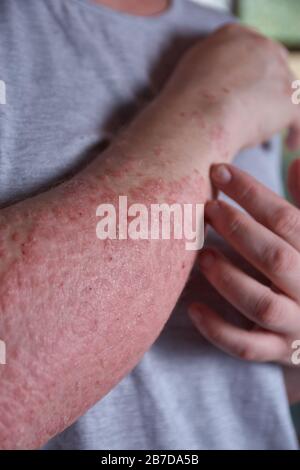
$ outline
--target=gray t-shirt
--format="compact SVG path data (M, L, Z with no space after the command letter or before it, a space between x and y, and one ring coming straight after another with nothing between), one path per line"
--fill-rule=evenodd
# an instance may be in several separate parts
M169 10L158 17L146 18L117 13L84 0L0 0L0 78L7 83L7 105L0 105L0 203L6 203L46 187L62 179L98 152L104 143L113 138L118 129L155 96L186 47L230 19L225 14L181 0L174 0ZM186 314L186 298L190 296L188 288L159 338L137 366L122 382L75 423L47 445L49 449L294 449L297 445L291 421L281 370L274 365L247 363L231 358L210 345L196 332ZM276 190L280 190L279 164L279 141L275 139L268 150L261 148L247 151L238 157L237 163ZM230 316L236 314L201 280L195 297L215 302L219 311Z

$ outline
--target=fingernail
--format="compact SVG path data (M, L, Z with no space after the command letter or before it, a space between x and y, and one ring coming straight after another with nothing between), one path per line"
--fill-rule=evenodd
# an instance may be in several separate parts
M229 183L232 177L232 176L229 170L225 165L221 164L222 165L217 165L212 168L211 176L214 182L224 185Z
M210 268L214 262L215 260L214 252L206 250L199 253L199 263L201 268L206 269Z
M210 201L206 204L205 209L205 214L209 219L210 215L212 217L218 214L220 209L220 206L218 201Z

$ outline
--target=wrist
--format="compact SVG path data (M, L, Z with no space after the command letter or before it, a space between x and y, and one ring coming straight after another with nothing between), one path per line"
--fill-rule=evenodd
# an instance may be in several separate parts
M160 106L168 109L177 134L181 131L189 135L189 143L195 146L198 152L199 158L203 159L204 153L211 163L226 162L231 162L236 154L240 151L243 146L240 133L238 127L236 108L233 98L224 92L219 94L206 91L193 92L192 90L188 90L179 94L172 90L165 89L163 95L159 98Z

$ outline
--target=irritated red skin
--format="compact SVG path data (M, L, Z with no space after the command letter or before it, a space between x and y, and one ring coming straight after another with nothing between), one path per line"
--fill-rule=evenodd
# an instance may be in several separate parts
M7 344L7 365L0 367L0 448L5 449L37 448L54 435L63 430L110 390L130 371L155 340L173 309L186 281L196 254L185 249L185 240L99 240L96 236L96 209L99 204L110 202L117 205L119 195L128 195L130 203L180 202L185 203L204 202L210 191L208 180L210 159L202 159L202 163L194 164L192 158L188 165L172 154L174 142L162 137L158 143L148 129L154 128L150 114L150 126L144 117L145 137L142 143L135 135L140 135L140 123L127 134L129 145L116 145L107 151L107 158L95 163L73 179L50 191L2 210L0 216L0 336ZM185 146L183 151L194 154Z
M68 183L56 191L55 200L50 206L41 197L31 215L30 225L25 233L18 233L18 221L22 218L23 206L33 204L30 200L9 210L7 226L3 231L9 236L11 223L16 223L11 240L4 240L2 244L14 242L15 254L12 260L3 258L2 263L6 264L1 280L0 294L1 302L1 336L7 343L8 365L1 369L1 429L1 448L11 447L13 434L13 448L36 447L62 429L113 387L118 380L132 368L140 357L153 342L171 311L186 280L194 255L185 251L181 241L101 241L96 238L95 229L97 221L95 217L96 203L116 201L118 194L105 188L91 189L91 183L81 187L80 198ZM129 192L132 202L155 203L155 194L176 200L180 199L182 182L164 184L153 179L147 179ZM196 181L191 177L185 179L191 189L196 189ZM182 270L182 259L187 262Z

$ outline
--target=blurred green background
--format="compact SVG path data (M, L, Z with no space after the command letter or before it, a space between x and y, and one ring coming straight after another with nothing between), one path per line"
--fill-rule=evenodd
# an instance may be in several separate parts
M290 47L299 47L300 41L300 29L299 25L300 13L300 0L241 0L237 2L237 10L241 19L247 23L254 26L269 36L282 42Z

